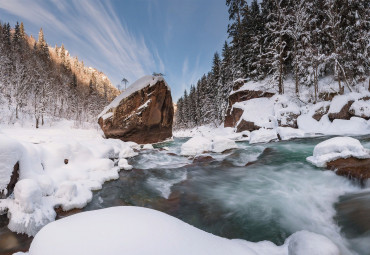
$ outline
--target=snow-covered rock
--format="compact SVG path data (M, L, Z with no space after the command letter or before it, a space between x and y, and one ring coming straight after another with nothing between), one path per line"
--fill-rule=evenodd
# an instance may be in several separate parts
M9 184L13 170L14 166L21 158L24 150L22 145L16 140L6 136L6 135L0 133L0 194L3 193L6 195L8 193L7 189L7 185Z
M352 115L363 118L369 119L370 117L370 98L367 100L360 100L356 101L351 105L350 110L349 110Z
M237 144L232 140L225 137L219 136L215 136L213 139L200 136L197 136L192 138L185 143L181 146L181 155L188 156L195 156L201 154L205 152L210 152L221 153L227 150L231 149L238 148Z
M275 129L267 129L261 128L261 129L251 132L250 137L249 143L251 144L258 143L265 143L269 142L273 140L277 140L278 138L277 133Z
M315 146L313 153L313 156L307 157L307 161L319 167L325 167L327 162L329 162L341 158L355 157L356 158L370 158L370 154L369 150L365 149L358 140L350 137L335 137L322 142Z
M212 144L212 151L217 153L221 153L227 150L232 149L238 148L237 144L234 141L224 137L220 136L217 136L213 139Z
M339 249L331 240L324 236L310 232L306 231L300 231L295 233L287 239L285 243L288 245L288 255L320 255L324 254L329 255L340 255L341 253Z
M111 102L102 112L98 118L98 123L107 138L117 138L126 141L133 141L142 144L161 142L172 137L172 127L174 111L170 88L162 76L158 76L146 75L135 82Z
M124 158L123 158L119 160L118 162L118 166L120 169L129 170L130 170L134 167L130 165L129 165L127 160Z
M134 143L128 143L113 139L104 139L96 131L86 130L71 130L63 129L63 131L48 129L31 130L13 128L9 129L2 129L0 136L0 184L1 190L7 187L15 162L19 162L19 179L14 189L14 195L0 201L0 212L8 211L9 223L9 229L16 232L34 235L45 225L54 220L56 215L54 208L59 206L64 210L84 207L92 198L92 191L101 188L103 183L108 180L117 179L121 167L115 167L113 161L109 158L120 158L120 166L124 165L124 169L130 168L125 158L137 155L133 148L139 147Z
M143 144L143 149L147 150L151 150L154 149L153 145L151 144L145 144L144 146Z
M282 141L283 140L288 140L293 138L297 138L304 137L305 135L304 131L297 129L289 127L278 127L276 130L279 135Z
M201 154L205 152L213 150L212 149L212 140L204 137L198 136L197 136L190 139L181 146L181 155L188 156L193 156Z
M37 182L31 179L23 179L16 184L14 191L14 199L15 201L25 213L32 213L35 211L35 207L39 207L41 203L42 193L42 192Z
M114 207L95 211L85 212L61 219L46 226L35 236L29 251L29 255L77 255L86 254L90 255L113 254L135 254L140 255L149 254L176 255L204 254L223 255L228 254L239 255L340 255L339 249L326 237L306 231L297 232L287 239L282 246L277 246L271 242L265 241L255 243L242 240L230 240L207 233L164 213L150 209L131 206L125 207Z

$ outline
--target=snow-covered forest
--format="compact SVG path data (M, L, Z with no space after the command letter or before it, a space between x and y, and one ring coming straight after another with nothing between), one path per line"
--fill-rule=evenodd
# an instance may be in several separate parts
M322 91L340 94L356 90L360 86L370 90L370 86L367 82L370 72L369 56L370 2L365 0L267 0L260 1L253 0L249 6L246 0L227 0L230 23L228 27L229 42L225 42L221 55L215 52L211 71L198 80L197 84L191 86L177 102L176 128L189 128L211 123L217 125L223 123L228 101L228 97L236 79L261 81L267 89L273 87L276 93L297 97L307 103L314 103L322 100ZM330 88L325 88L326 84L319 81L327 77L331 78ZM302 98L302 94L308 91L311 96Z
M36 128L62 118L73 120L79 125L84 122L96 122L95 118L102 108L118 94L118 90L112 85L107 76L93 68L87 67L75 57L71 57L63 45L49 48L41 28L37 39L27 35L23 23L17 23L13 30L8 23L0 24L0 105L2 105L0 112L0 122L4 124L12 124L17 123L22 125L25 121L32 122Z

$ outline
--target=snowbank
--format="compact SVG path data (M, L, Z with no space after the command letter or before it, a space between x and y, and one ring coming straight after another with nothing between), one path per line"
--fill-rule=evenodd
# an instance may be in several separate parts
M54 130L30 130L13 128L15 129L3 129L0 135L0 189L4 189L9 181L15 163L19 161L19 180L14 189L14 196L0 200L0 213L8 211L9 223L8 228L15 232L35 235L42 227L55 219L56 214L54 208L59 206L64 210L69 210L73 208L83 208L92 198L92 191L100 189L105 181L117 179L120 168L128 169L131 167L124 158L138 155L133 149L138 144L128 143L113 139L103 139L98 132L91 130L58 131ZM115 167L111 157L120 159L119 166Z
M28 255L77 255L86 254L90 255L113 254L135 254L140 255L149 254L176 255L204 254L223 255L227 254L242 255L340 255L339 249L326 237L306 231L297 232L287 239L282 246L277 246L268 241L254 243L242 240L231 240L213 235L198 229L175 218L161 212L145 208L128 206L130 207L114 207L95 211L85 212L61 219L46 226L37 234L32 243Z
M132 94L148 86L152 86L156 84L156 83L160 81L164 81L169 91L171 89L170 88L162 76L158 76L146 75L136 81L132 84L123 92L118 96L107 106L104 109L99 115L98 118L105 116L107 119L106 115L109 110L118 106L121 101L125 98L129 97ZM144 105L141 107L145 107L145 103ZM148 103L150 102L145 102Z
M205 152L210 152L221 153L227 150L231 149L238 148L237 144L234 141L224 137L220 136L216 136L212 139L200 136L197 136L192 138L186 142L181 146L181 155L188 156L193 156L201 154Z
M319 167L325 167L327 162L329 162L341 158L355 157L358 158L370 158L370 151L364 148L358 140L350 137L335 137L322 142L315 146L313 153L313 156L307 157L307 161Z

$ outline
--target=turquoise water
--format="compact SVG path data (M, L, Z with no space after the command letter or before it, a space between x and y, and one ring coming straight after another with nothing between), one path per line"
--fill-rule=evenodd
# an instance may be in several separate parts
M188 139L179 139L157 146L157 148L169 147L170 151L145 151L128 162L134 166L134 171L121 171L119 180L105 184L102 190L95 193L93 200L84 210L91 210L119 205L131 205L148 207L165 212L208 232L224 237L245 239L251 241L269 240L279 245L292 233L304 229L327 236L341 248L343 254L365 254L358 243L368 243L370 240L367 236L359 241L341 230L341 219L350 217L342 212L338 215L337 210L343 196L360 193L364 191L359 184L336 175L332 172L317 168L308 163L305 159L312 154L314 146L328 137L300 139L267 144L251 145L244 142L238 143L239 148L223 154L206 154L214 157L213 161L193 164L191 159L171 154L179 154L181 145ZM369 137L359 137L367 147L370 142Z
M325 235L339 246L343 254L370 254L370 189L362 188L358 183L336 175L332 172L317 168L305 161L312 153L314 146L329 137L319 137L264 144L250 145L246 142L238 143L239 148L220 154L210 153L214 160L194 163L192 158L179 156L182 144L189 138L177 138L173 141L156 145L156 150L144 150L136 157L129 159L129 163L135 167L132 171L121 171L119 180L104 183L102 190L94 192L93 200L82 210L85 211L121 205L131 205L147 207L162 211L210 233L229 238L236 238L254 241L269 240L279 245L291 234L302 229ZM6 220L2 223L0 218L0 254L13 254L9 251L27 250L31 239L10 232L6 226ZM370 136L358 137L365 147L370 148ZM168 147L168 151L162 148Z

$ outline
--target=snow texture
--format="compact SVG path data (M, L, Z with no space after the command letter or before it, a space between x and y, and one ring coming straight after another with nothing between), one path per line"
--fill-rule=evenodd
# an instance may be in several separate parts
M302 130L296 129L289 127L278 127L276 130L279 135L282 141L283 140L288 140L294 138L300 138L305 136L305 134Z
M306 231L299 231L288 238L282 246L277 246L271 242L265 241L255 243L242 240L232 240L220 237L207 233L164 213L150 209L130 206L124 207L114 207L95 211L85 212L61 219L46 226L37 234L32 243L28 255L77 255L86 254L90 255L113 254L126 254L137 255L152 254L173 255L205 254L222 255L229 254L240 255L340 255L339 250L335 244L326 237Z
M120 168L128 169L131 167L125 158L138 155L133 149L139 146L134 143L128 143L113 139L103 139L99 133L93 130L55 129L20 129L12 127L8 129L2 128L0 135L0 179L1 189L4 189L9 181L15 163L19 161L19 180L14 189L14 195L0 201L0 213L8 211L9 223L8 228L15 232L35 235L42 227L55 219L56 215L54 208L60 207L64 210L84 207L92 198L92 191L100 189L105 181L117 179ZM109 158L119 158L119 166L115 167L113 161Z
M275 129L267 129L261 128L261 129L253 131L250 135L250 139L249 143L251 144L258 143L266 143L278 139L277 133Z
M307 157L307 161L319 167L325 167L327 162L329 162L341 158L355 157L358 158L370 158L370 151L364 148L358 140L350 137L335 137L322 142L315 146L313 153L313 156Z
M206 152L210 152L221 153L227 150L232 149L238 148L237 144L232 140L221 136L216 136L212 139L208 137L197 136L192 138L186 142L181 146L181 155L188 156L194 156L199 155Z
M99 115L98 118L102 117L103 115L107 114L107 112L113 108L117 107L119 104L123 99L128 97L134 93L148 86L152 86L156 84L156 83L160 81L164 81L169 91L171 89L170 88L162 76L158 76L146 75L136 81L132 84L123 92L118 96L107 106L104 109ZM149 103L148 100L147 103Z
M353 111L356 116L362 116L360 117L370 118L370 100L358 100L353 103L350 108L350 111Z

